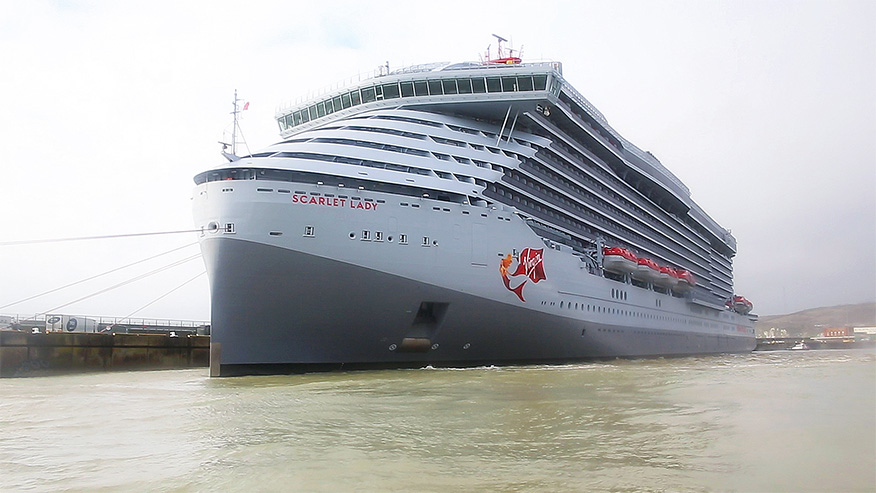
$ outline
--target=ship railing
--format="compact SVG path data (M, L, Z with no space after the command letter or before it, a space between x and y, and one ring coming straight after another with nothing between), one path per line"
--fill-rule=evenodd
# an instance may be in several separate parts
M171 319L116 317L95 316L91 315L60 313L41 313L32 315L10 314L4 317L11 318L13 324L25 324L29 325L38 324L43 326L48 323L51 318L64 316L92 321L99 327L110 327L114 325L122 325L132 327L160 327L189 328L196 329L200 327L211 325L209 321L204 321Z

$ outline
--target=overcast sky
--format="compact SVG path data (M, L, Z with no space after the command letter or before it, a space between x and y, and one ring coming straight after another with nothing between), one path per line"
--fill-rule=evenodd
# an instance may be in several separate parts
M252 152L279 139L274 114L277 107L388 62L391 68L426 62L476 60L497 33L512 40L526 60L554 59L564 63L564 76L607 117L612 127L640 148L651 151L691 189L694 201L738 239L734 286L765 316L816 307L876 300L876 1L723 1L361 2L12 1L0 0L0 130L3 174L0 185L0 313L28 315L41 312L196 320L209 319L209 290L193 234L56 243L9 245L13 241L184 230L192 228L191 195L194 174L224 162L217 143L230 128L233 91L251 104L240 124ZM179 250L76 286L11 306L5 305L175 249ZM178 262L176 266L71 305L63 305Z

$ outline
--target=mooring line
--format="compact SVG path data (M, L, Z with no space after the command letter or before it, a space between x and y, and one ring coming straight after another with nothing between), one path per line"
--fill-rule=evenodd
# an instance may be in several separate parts
M195 233L205 231L199 228L199 229L154 232L108 235L81 237L58 238L54 239L28 240L10 241L0 242L0 246L24 245L46 243L51 243L73 241L120 238L129 237L151 236L186 233Z
M197 242L194 242L147 258L136 261L120 267L115 268L93 276L70 283L35 295L0 306L0 310L22 303L83 283L133 266L141 263L146 262L170 253L192 246L197 245Z

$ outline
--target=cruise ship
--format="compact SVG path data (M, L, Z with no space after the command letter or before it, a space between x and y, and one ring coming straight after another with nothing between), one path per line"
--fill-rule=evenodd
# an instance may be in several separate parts
M624 139L564 77L560 62L528 62L501 50L499 56L466 63L437 63L390 70L276 112L282 141L244 157L226 153L229 162L196 175L192 206L211 288L211 376L379 368L554 364L613 357L642 357L751 351L756 345L751 304L733 291L732 264L737 241L691 199L689 189L654 156Z

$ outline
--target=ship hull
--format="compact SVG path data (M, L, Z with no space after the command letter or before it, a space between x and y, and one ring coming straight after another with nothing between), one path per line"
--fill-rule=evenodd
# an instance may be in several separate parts
M245 183L237 183L236 199L200 197L197 215L205 225L208 218L237 213L235 234L205 233L201 246L211 284L211 376L367 368L500 365L534 363L560 363L610 357L633 357L751 351L756 343L749 326L727 325L724 330L691 330L693 318L685 300L611 281L576 267L572 256L545 248L546 277L538 282L519 274L512 284L526 284L519 296L503 283L497 244L535 246L540 240L517 218L488 222L480 235L458 233L472 228L446 213L426 222L441 246L395 245L395 253L357 239L343 238L346 243L331 240L346 237L351 226L342 219L351 213L342 209L293 207L285 200L247 203ZM274 229L293 230L305 222L324 234L284 243L266 234L259 236L254 231L271 229L265 221L279 223ZM394 209L389 199L370 215L367 224L379 224L381 219L416 222L403 214L432 214Z

